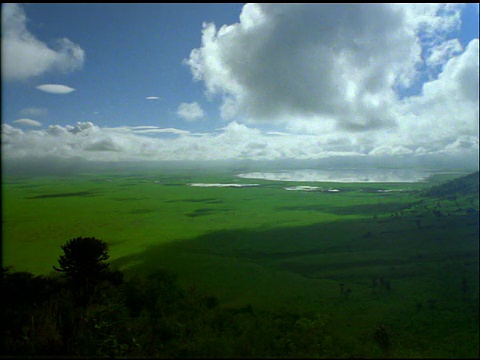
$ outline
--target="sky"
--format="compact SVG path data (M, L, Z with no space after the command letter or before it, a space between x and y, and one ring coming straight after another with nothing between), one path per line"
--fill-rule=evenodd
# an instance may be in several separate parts
M2 160L39 159L81 159L90 161L284 159L318 159L336 156L360 156L375 159L424 158L455 158L478 167L479 135L479 4L214 4L56 4L24 4L2 4Z

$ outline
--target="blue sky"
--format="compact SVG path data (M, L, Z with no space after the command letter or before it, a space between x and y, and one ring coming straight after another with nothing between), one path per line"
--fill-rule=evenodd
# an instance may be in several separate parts
M478 4L393 4L303 4L31 4L2 4L2 154L3 158L42 157L81 157L88 160L237 159L319 158L334 155L389 156L416 156L452 154L473 156L478 153Z
M212 108L211 120L219 119L214 107L203 99L203 85L194 82L187 66L182 64L182 60L188 57L191 50L200 45L202 22L236 22L242 6L237 4L205 4L201 5L157 4L77 4L29 4L22 6L29 19L26 26L36 38L47 43L60 37L65 37L80 45L85 52L85 61L81 70L65 74L52 72L26 81L5 84L3 96L6 103L13 104L4 109L4 120L17 118L19 109L27 107L48 108L49 117L44 123L65 125L91 120L102 126L143 125L156 125L166 127L185 126L175 113L181 102L200 101L204 108ZM35 85L44 83L65 84L77 90L70 96L56 96L35 90ZM160 101L145 100L149 96L158 96ZM216 126L222 125L217 121Z

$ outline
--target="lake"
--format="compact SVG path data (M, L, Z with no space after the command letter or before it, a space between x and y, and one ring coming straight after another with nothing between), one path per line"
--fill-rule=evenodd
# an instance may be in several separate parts
M330 182L353 183L403 183L422 182L426 181L432 174L428 172L416 169L375 169L370 168L358 169L348 169L325 170L307 169L269 172L249 172L236 175L241 178L252 179L258 179L278 181L309 182Z

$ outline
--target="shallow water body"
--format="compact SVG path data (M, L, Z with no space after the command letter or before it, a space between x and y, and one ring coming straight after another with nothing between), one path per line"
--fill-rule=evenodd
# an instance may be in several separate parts
M277 181L308 182L330 182L353 183L403 183L422 182L427 180L431 176L430 172L413 169L376 169L367 168L363 169L349 169L327 170L306 169L270 172L249 172L236 175L241 178L252 179L257 179Z

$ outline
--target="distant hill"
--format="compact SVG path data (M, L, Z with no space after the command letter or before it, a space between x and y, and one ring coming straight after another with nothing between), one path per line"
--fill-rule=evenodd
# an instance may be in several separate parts
M442 184L434 186L427 190L425 190L424 195L432 197L443 197L455 195L472 195L479 194L479 172L477 172L461 177L452 180Z

